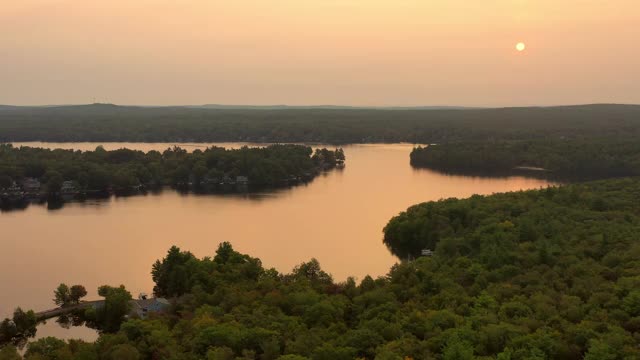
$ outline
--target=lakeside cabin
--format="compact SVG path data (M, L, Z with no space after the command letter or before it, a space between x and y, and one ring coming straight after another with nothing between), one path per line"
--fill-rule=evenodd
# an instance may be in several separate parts
M25 192L29 194L36 194L36 195L40 193L41 185L40 181L38 179L34 178L25 178L22 182L22 187Z
M429 249L425 249L421 250L421 256L433 256L433 251Z
M73 181L68 180L63 182L61 187L60 192L64 194L69 194L76 193L77 191L76 187Z
M249 182L249 180L247 176L237 176L236 179L236 183L239 185L247 185Z
M130 316L136 316L144 320L150 313L158 313L163 311L167 309L170 305L169 301L164 298L146 298L146 296L136 300L132 300L131 305L132 305L131 309Z
M0 194L0 198L1 198L7 201L16 201L23 200L24 198L24 192L21 187L19 187L14 181L12 184L1 193Z
M434 253L432 250L428 249L424 249L420 251L420 256L423 256L430 257L434 255ZM410 262L416 260L416 258L410 254L408 254L406 260L408 262Z

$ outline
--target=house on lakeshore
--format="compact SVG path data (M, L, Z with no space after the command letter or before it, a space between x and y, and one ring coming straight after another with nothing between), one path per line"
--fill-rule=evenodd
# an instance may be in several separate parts
M22 187L25 192L29 194L37 194L39 193L41 188L41 184L39 180L35 178L25 178L22 182Z
M0 193L0 197L7 201L11 201L9 202L24 200L24 192L14 181L11 186L7 188L2 192Z
M220 177L207 175L208 176L205 176L202 182L203 184L208 185L217 185L221 183L222 181L222 179Z
M421 250L421 256L433 256L433 251L429 249L425 249Z
M73 181L64 181L60 190L60 194L63 200L68 201L73 200L75 197L79 192Z
M17 193L22 193L22 189L14 182L13 182L10 187L6 189L7 192L12 194Z
M248 185L249 181L248 177L246 176L237 176L236 179L236 184L241 185Z
M170 305L169 300L162 298L146 298L146 296L139 299L131 301L131 309L130 316L136 316L144 320L150 313L159 313L166 310Z
M61 190L60 190L62 194L71 194L76 192L77 190L75 186L73 181L67 180L69 181L64 181L62 184Z

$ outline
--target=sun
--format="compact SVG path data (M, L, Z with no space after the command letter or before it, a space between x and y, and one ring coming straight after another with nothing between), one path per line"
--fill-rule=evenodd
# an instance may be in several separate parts
M520 52L524 51L526 47L524 43L522 42L520 42L516 44L516 50Z

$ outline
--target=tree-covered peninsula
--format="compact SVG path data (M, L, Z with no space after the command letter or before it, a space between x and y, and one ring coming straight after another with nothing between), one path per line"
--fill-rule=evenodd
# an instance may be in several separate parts
M174 247L151 267L155 295L171 300L170 308L142 319L130 317L105 328L96 343L45 338L26 346L27 359L264 359L297 360L387 359L502 360L562 359L589 360L640 359L640 243L636 240L640 230L640 182L637 178L611 180L457 200L453 199L416 205L391 220L384 230L384 242L398 257L412 259L394 266L386 276L336 282L314 260L298 265L289 275L263 267L259 259L236 252L227 242L220 245L213 257L200 258ZM13 359L16 350L11 345L0 350L0 359ZM420 256L423 250L431 250L428 256Z
M414 148L410 155L411 166L431 169L451 173L492 176L525 173L530 176L539 176L564 180L589 180L640 175L640 143L635 139L627 139L618 137L586 140L578 139L557 139L444 143Z
M220 147L213 147L189 152L178 147L170 148L162 152L154 151L145 152L127 149L107 151L100 146L93 151L80 151L57 149L53 150L30 147L15 147L10 144L0 144L0 197L6 206L30 198L62 198L109 194L113 192L126 194L136 192L142 189L153 189L166 186L199 192L223 192L270 187L283 187L311 180L322 171L332 169L343 165L345 158L342 150L315 149L301 145L272 145L256 148L225 149Z

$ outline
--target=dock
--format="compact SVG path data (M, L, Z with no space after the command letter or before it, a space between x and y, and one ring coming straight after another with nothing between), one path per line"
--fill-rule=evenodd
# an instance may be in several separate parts
M131 310L129 315L144 318L150 313L161 312L169 306L169 301L163 298L155 298L145 299L135 299L130 301ZM64 315L70 314L78 310L85 310L89 308L99 308L104 306L104 300L97 300L93 301L85 301L78 304L56 308L34 313L38 322Z
M103 305L104 300L98 300L94 301L88 301L73 305L70 306L60 307L43 311L37 312L35 314L37 321L41 321L60 316L69 314L77 310L83 310L92 307L98 307Z

